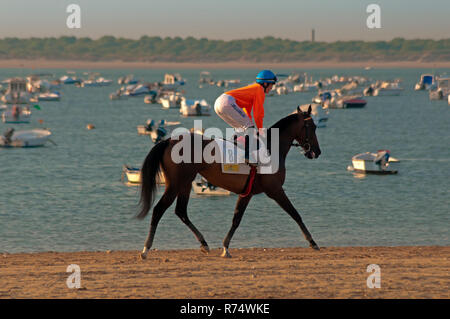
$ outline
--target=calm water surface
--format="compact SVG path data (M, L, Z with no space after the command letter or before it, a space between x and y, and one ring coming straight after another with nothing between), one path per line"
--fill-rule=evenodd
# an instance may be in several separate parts
M285 189L319 246L449 245L450 184L450 107L446 101L429 101L427 92L415 92L413 88L421 73L433 71L419 69L375 70L350 69L318 70L274 70L278 72L306 71L315 78L335 75L363 75L375 79L403 79L404 94L394 97L369 97L366 108L351 110L331 110L327 127L316 130L323 153L318 160L308 160L294 148L288 155ZM132 73L138 78L150 82L162 80L166 70L99 70L102 76L113 79L114 85L103 88L81 88L66 86L61 87L62 98L60 102L40 102L41 110L33 109L32 123L13 126L18 130L40 127L50 127L57 146L50 144L41 148L17 149L0 149L0 252L14 252L142 249L149 227L149 218L139 221L133 218L137 211L138 188L126 186L120 181L122 164L140 165L153 145L147 136L138 136L136 126L145 123L147 118L181 121L185 127L192 128L194 118L181 118L177 109L163 110L160 105L145 104L142 96L122 101L111 101L108 95L119 87L116 81L119 76ZM272 201L263 194L253 198L231 243L231 247L269 247L308 246L294 221ZM211 247L219 247L231 224L236 195L226 197L191 197L188 210L192 221L202 231ZM398 176L356 176L346 169L355 153L389 148L391 155L401 160ZM173 214L173 205L163 217L157 230L154 248L163 249L199 247L191 231ZM315 93L295 93L266 99L266 125L270 125L294 110L297 105L310 102ZM187 98L204 98L212 105L223 89L215 87L198 88L199 70L180 70L188 82L184 89ZM252 81L257 70L210 70L215 79L241 79L244 84ZM37 70L0 69L0 79L16 76L25 76ZM209 117L203 117L204 126L227 127L214 113ZM59 77L65 74L65 70L39 70ZM93 123L97 129L89 131L85 128L87 123ZM1 133L12 126L0 122ZM76 70L79 75L88 70Z

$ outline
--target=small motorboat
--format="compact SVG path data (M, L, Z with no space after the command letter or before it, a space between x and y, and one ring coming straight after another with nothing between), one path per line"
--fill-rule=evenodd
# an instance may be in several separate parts
M164 79L165 80L161 83L161 87L166 90L175 90L179 87L186 84L186 80L182 78L180 74L176 73L177 74L165 74Z
M140 84L136 84L138 85L128 86L126 92L124 93L130 96L138 96L143 95L150 94L151 91L148 86L147 86Z
M419 82L415 85L415 89L416 91L421 90L427 90L434 85L435 80L434 82L435 77L431 74L422 74Z
M429 90L429 96L430 100L445 100L450 94L450 78L438 78L436 82L437 82L437 85L436 85Z
M155 143L170 136L173 129L181 124L181 122L169 122L162 119L156 124L153 119L148 119L146 125L141 125L137 126L138 135L150 135L151 139Z
M184 116L209 116L211 107L209 105L204 99L200 100L196 100L186 99L183 97L181 101L180 113Z
M98 87L109 86L112 82L112 80L106 79L102 77L101 77L97 79L96 80L92 79L84 81L81 83L81 87Z
M59 79L61 83L66 84L80 84L82 80L66 75L64 76L63 76Z
M149 94L144 97L144 103L149 104L154 104L158 103L157 96L158 96L158 92L156 91L150 91Z
M137 167L133 167L128 165L123 165L121 180L124 181L124 177L126 176L127 178L128 184L133 185L139 185L140 183L141 173L141 169ZM165 184L165 178L163 173L162 173L158 176L157 180L157 184Z
M322 104L314 103L310 104L305 104L300 106L300 110L303 112L307 112L310 105L311 107L311 116L317 128L318 127L326 127L326 124L328 120L329 113L328 109L323 107Z
M396 167L399 162L399 160L390 156L390 152L387 150L380 150L376 153L367 152L356 155L352 157L352 166L348 166L347 168L349 171L353 171L359 173L384 174L397 174L398 170L397 171Z
M367 101L363 99L359 98L353 98L351 99L346 99L342 100L343 109L344 108L360 108L364 107L367 103Z
M10 110L5 110L2 114L2 121L5 123L17 124L28 123L30 122L31 115L31 111L29 107L26 107L22 108L18 105L14 105Z
M159 100L163 108L167 109L172 108L179 108L181 103L182 97L182 95L181 94L177 92L177 93L174 92L172 93L160 98Z
M8 104L25 104L29 102L31 95L27 89L27 80L20 78L12 78L3 82L8 84L8 87L1 99L2 102Z
M37 95L30 99L31 102L48 101L60 101L60 98L61 96L59 92L49 92L45 93L42 93Z
M208 182L205 178L200 175L197 175L195 179L192 183L192 187L195 194L200 195L221 196L227 196L231 194L231 192L222 188L218 187L215 186Z
M374 93L373 91L373 96L397 96L401 94L403 90L404 89L400 87L398 82L383 82L379 87L375 88Z
M111 93L109 97L110 97L111 100L121 100L126 99L128 98L128 94L126 94L126 92L124 88L120 88L122 89L119 89L115 92Z
M51 135L50 131L46 129L34 129L30 130L16 131L12 128L9 128L0 138L0 147L36 147L43 146L49 139Z

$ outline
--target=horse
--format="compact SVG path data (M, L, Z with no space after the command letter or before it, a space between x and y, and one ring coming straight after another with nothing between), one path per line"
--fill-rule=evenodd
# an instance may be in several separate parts
M163 170L166 186L164 193L154 208L150 224L150 230L140 257L145 259L152 245L158 223L165 212L177 198L175 213L181 220L194 234L196 238L201 244L200 248L203 253L209 254L209 247L202 234L192 223L188 217L187 208L193 180L199 174L206 178L212 184L238 194L242 193L247 184L248 175L222 173L220 162L207 163L203 160L199 163L174 163L171 157L171 150L178 141L168 138L155 145L148 154L141 168L140 212L135 216L139 219L143 219L148 213L153 203L157 189L157 178ZM303 149L305 157L311 159L318 158L321 152L315 132L316 127L311 116L311 105L306 112L302 112L298 106L295 112L280 120L268 129L267 137L271 137L271 130L275 128L279 130L279 170L273 174L257 174L250 192L244 196L239 196L235 207L231 226L223 242L223 250L222 257L230 258L229 245L233 235L240 223L244 213L253 195L263 193L273 200L295 220L312 249L319 250L319 246L315 242L299 214L288 198L283 189L286 174L285 161L287 155L292 146L299 146ZM202 148L214 140L202 138ZM299 144L293 144L294 140Z

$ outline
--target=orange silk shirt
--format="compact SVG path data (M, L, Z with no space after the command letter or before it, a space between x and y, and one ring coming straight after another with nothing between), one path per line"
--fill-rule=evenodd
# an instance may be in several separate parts
M264 111L264 105L265 95L263 87L259 83L255 83L241 88L238 88L224 93L235 98L237 105L244 110L247 115L252 119L251 113L253 108L253 115L255 123L258 129L263 127Z

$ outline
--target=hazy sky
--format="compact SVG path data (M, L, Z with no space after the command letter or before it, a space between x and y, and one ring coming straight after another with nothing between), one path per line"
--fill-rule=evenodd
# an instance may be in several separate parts
M70 35L97 38L104 35L113 35L117 37L138 38L143 35L154 36L205 37L211 39L222 39L226 40L263 37L267 35L301 41L311 39L311 29L316 28L316 41L356 40L389 40L396 37L441 39L450 37L450 0L296 0L164 0L158 1L148 0L0 0L0 38L9 37L40 37ZM71 3L81 5L81 29L68 29L66 25L67 16L66 7ZM381 29L369 29L366 25L367 16L366 7L372 3L378 4L381 8Z

